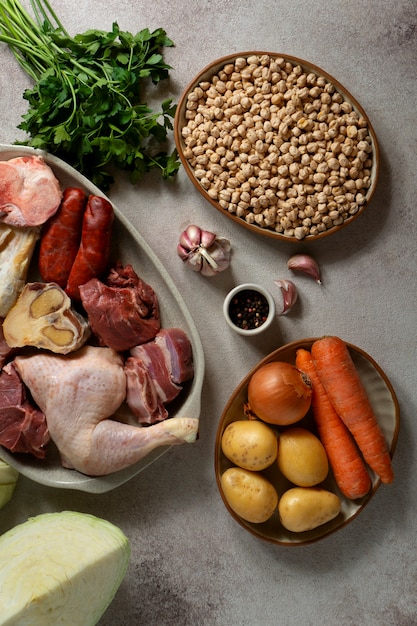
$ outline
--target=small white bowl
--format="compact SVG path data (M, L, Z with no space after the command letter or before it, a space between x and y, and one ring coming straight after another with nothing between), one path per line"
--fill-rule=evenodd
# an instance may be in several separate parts
M232 289L227 295L224 301L223 308L224 317L229 326L236 332L244 336L252 336L260 334L269 328L275 316L275 303L273 298L267 290L258 284L250 283L243 283ZM233 300L245 291L255 292L261 296L265 303L266 311L265 320L260 323L256 326L252 325L248 328L241 327L234 319L232 308L233 306Z

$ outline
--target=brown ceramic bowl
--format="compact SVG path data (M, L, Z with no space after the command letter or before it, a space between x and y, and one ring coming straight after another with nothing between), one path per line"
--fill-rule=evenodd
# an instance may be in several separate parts
M275 53L255 51L224 56L207 65L188 85L179 100L174 122L174 137L179 156L187 174L198 191L214 207L232 220L253 232L281 240L293 242L317 240L338 231L361 215L371 200L377 184L379 168L379 153L376 135L366 114L359 103L336 79L320 68L299 58ZM349 135L347 143L353 146L353 154L345 158L336 152L334 156L343 159L335 174L332 160L332 179L324 184L330 184L334 193L326 196L325 208L319 196L323 163L318 164L313 158L320 151L324 151L324 161L330 163L335 138L312 133L328 132L332 125L331 135L337 133L340 138ZM259 60L259 67L268 59L285 64L264 78L243 79L238 84L239 75L230 74L237 60ZM267 132L260 153L249 134L248 117L262 125ZM217 75L223 80L227 105L221 100L211 100L207 87ZM255 206L261 201L268 210L281 212L280 218L271 225L256 221L255 212L263 211ZM230 146L226 156L213 154L224 141L222 137L218 138L219 127L223 128L225 119L229 125L226 134L239 141ZM247 204L239 207L231 194L236 188L236 174L244 184L243 189L249 196L238 197ZM294 70L286 78L291 86L292 100L279 95L279 81L284 79L290 68ZM338 106L338 102L321 102L329 99L329 92L331 97L341 101L340 106L353 111L326 112L326 108ZM242 97L254 90L255 107L261 107L262 113L256 119L252 99L243 101ZM352 162L360 150L360 174L354 174ZM295 142L298 152L290 156L280 153ZM237 115L232 116L231 93L245 103L233 105ZM357 143L363 134L368 147L364 155ZM244 154L243 159L260 160L247 170L249 163L235 163ZM292 171L286 175L281 168L287 158ZM220 162L201 166L201 161L220 158ZM270 184L262 181L266 168L269 168ZM280 115L286 115L284 127L276 125ZM279 161L271 164L266 158L275 159L274 150L278 150ZM197 156L189 142L200 142ZM303 223L305 219L312 220L306 235ZM242 139L249 139L249 146L242 150ZM356 125L349 117L353 115L361 122ZM365 181L365 186L356 188L358 180ZM198 97L194 89L204 86ZM291 229L286 229L289 219L293 219ZM359 131L359 135L351 137L355 132L354 125ZM189 124L196 124L197 130L190 129ZM186 133L193 133L192 139L186 137ZM301 159L310 159L308 166ZM295 207L297 215L290 215ZM300 91L306 79L304 92ZM310 90L317 87L318 94ZM288 145L281 149L281 142ZM307 183L307 189L299 186Z
M315 339L309 338L288 344L274 351L259 362L242 380L232 394L223 411L218 427L215 445L215 476L220 494L227 509L236 522L256 537L277 545L286 546L306 545L321 539L341 529L356 518L375 494L380 485L380 479L370 470L372 486L368 495L359 500L350 500L341 495L330 469L327 479L320 486L337 494L341 500L341 512L335 519L313 530L300 533L288 531L281 525L277 510L267 522L257 524L248 522L237 515L230 507L223 493L221 485L221 477L224 471L233 465L224 455L221 448L221 441L224 430L230 423L244 418L243 407L247 399L247 385L253 373L266 363L273 361L295 362L296 351L301 348L310 349ZM360 375L392 456L395 450L399 429L400 418L398 401L390 381L376 362L364 351L348 343L349 350ZM292 485L280 473L276 463L261 473L275 485L279 496ZM296 424L310 429L314 432L314 422L310 411L304 419ZM383 488L390 489L389 485Z

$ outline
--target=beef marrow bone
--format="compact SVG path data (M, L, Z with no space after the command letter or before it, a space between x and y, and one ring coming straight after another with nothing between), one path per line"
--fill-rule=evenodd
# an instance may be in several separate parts
M49 350L55 353L67 354L80 348L87 340L91 333L87 320L71 307L71 300L60 286L54 283L47 283L35 282L26 284L17 301L5 318L3 324L3 331L5 340L10 347L32 346Z

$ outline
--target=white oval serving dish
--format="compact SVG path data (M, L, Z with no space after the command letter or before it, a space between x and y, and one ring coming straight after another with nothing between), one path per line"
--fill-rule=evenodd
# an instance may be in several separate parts
M199 418L201 406L201 395L205 366L203 349L197 329L184 301L172 279L150 246L124 216L113 203L115 218L113 235L112 260L118 260L124 264L131 264L140 277L153 287L159 299L162 327L181 327L188 335L192 344L195 372L194 377L189 385L184 385L184 389L170 409L170 417L188 417ZM28 455L11 453L0 445L0 457L18 470L21 474L38 483L56 488L73 489L93 493L103 493L114 489L144 470L169 450L167 446L156 449L139 462L121 471L103 477L90 477L73 470L62 468L58 451L51 441L49 445L46 460L40 460ZM81 187L89 194L104 196L102 192L86 178L60 159L43 151L23 146L0 145L0 160L7 160L21 156L35 154L42 156L47 164L51 167L63 188L70 186Z

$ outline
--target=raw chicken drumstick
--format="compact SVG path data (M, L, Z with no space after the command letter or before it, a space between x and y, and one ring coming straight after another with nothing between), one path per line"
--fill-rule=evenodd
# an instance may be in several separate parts
M66 356L43 353L15 357L14 364L23 381L30 391L34 400L45 415L51 438L59 450L63 466L91 476L105 475L125 468L137 462L157 447L195 441L198 429L198 419L182 417L172 418L148 427L138 427L107 418L112 417L125 399L126 381L121 355L109 348L85 346L78 351Z

